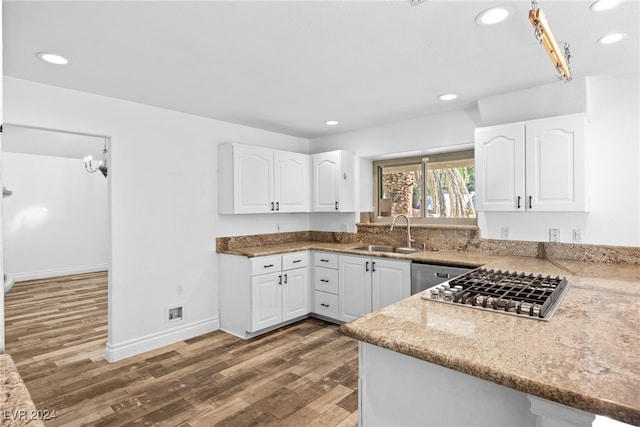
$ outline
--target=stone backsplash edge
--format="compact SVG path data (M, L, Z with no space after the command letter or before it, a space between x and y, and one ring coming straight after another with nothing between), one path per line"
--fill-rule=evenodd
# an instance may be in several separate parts
M476 227L457 227L436 228L412 228L412 237L417 241L413 247L420 247L424 242L426 249L453 250L474 252L497 256L516 256L535 257L543 259L558 259L605 263L640 264L640 247L611 246L603 245L520 241L510 240L480 239ZM406 246L406 227L400 227L392 232L386 227L369 227L365 224L358 224L358 233L314 231L285 232L253 235L222 237L216 238L216 251L221 252L242 248L298 242L313 241L327 243L355 243Z

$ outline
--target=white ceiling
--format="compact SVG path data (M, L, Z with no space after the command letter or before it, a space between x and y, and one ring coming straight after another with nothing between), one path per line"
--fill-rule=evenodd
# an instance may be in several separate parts
M555 82L554 69L545 50L536 42L528 17L531 1L472 1L430 0L415 6L408 0L366 1L267 1L3 1L4 73L10 76L123 99L311 139L436 112L471 107L479 98ZM615 9L598 13L588 10L592 0L538 0L558 41L570 43L574 77L637 73L639 69L639 44L640 0L625 0ZM499 4L508 4L516 12L508 21L495 26L477 26L474 19L480 11ZM65 67L42 63L34 54L41 51L57 52L71 60ZM629 36L617 45L602 46L595 42L600 36L622 30ZM456 92L460 98L447 103L437 100L438 94ZM339 126L329 127L323 123L330 118L340 120Z

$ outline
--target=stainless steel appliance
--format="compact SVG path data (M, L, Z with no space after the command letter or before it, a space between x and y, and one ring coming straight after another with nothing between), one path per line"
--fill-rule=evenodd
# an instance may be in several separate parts
M471 307L543 320L550 320L569 287L566 278L555 277L480 268L478 268L430 289L423 294L421 298L453 304L459 304Z
M430 264L424 264L412 262L411 267L411 295L415 294L442 283L472 270L472 268Z

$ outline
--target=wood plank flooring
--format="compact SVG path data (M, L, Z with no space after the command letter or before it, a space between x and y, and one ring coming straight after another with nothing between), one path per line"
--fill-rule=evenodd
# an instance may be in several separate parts
M57 418L44 422L48 426L124 426L128 425L197 426L357 426L357 342L340 334L337 326L317 319L308 319L248 341L217 331L114 363L107 363L104 357L107 334L107 273L93 273L17 283L5 298L5 316L6 350L13 358L38 409L55 412Z

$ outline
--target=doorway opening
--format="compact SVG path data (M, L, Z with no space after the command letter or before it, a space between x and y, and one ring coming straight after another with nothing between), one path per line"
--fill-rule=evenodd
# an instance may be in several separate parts
M110 139L104 136L10 124L5 124L2 136L2 175L3 193L10 192L10 196L3 199L3 235L2 244L3 272L15 283L4 298L3 308L13 292L18 293L21 286L42 286L42 294L46 294L65 281L71 288L60 286L61 292L68 292L80 278L94 275L104 282L106 294L108 289L110 238L110 221L109 176L101 173L90 173L85 168L84 159L87 155L101 160L104 148L109 147ZM7 337L12 326L5 322L9 313L5 312L3 336ZM5 352L12 351L5 339Z

